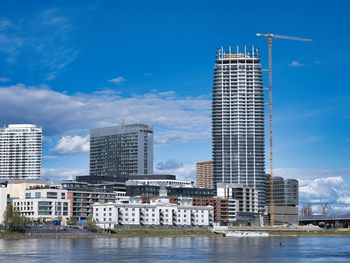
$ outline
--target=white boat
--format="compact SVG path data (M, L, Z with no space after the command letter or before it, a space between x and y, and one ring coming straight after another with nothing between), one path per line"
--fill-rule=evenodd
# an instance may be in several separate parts
M269 235L270 234L266 232L262 232L246 231L232 231L228 232L225 232L224 235L226 237L268 237Z

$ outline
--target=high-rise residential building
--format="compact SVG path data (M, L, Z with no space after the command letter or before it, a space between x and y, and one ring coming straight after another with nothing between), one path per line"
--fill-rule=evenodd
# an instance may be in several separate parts
M91 129L90 134L90 175L95 176L124 176L132 174L153 174L153 129L149 125L141 124L132 124L130 125L125 125L101 128Z
M213 188L213 161L208 161L204 162L198 162L196 166L196 186L198 187L209 188Z
M42 143L42 128L35 125L27 124L13 124L0 129L0 179L40 179L41 175Z
M259 51L256 47L233 47L223 48L217 49L216 60L214 70L212 111L212 130L213 144L212 150L214 166L214 186L218 183L233 183L256 188L258 192L258 200L259 210L263 210L266 203L266 192L264 146L264 100L262 74Z

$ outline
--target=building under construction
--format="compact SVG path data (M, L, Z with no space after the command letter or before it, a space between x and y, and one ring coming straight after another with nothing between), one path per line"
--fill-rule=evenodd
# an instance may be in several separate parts
M254 47L233 47L219 48L217 51L214 73L212 110L212 150L214 169L214 188L219 183L231 183L256 188L258 195L258 206L260 211L265 210L266 199L265 160L264 135L264 97L262 75L262 71L260 61L259 50Z

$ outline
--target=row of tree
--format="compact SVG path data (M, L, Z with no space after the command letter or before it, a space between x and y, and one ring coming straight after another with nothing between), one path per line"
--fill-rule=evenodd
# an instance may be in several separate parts
M14 210L12 204L8 204L5 211L4 216L3 224L5 227L7 229L11 231L17 231L21 232L25 230L26 222L26 218L17 211Z

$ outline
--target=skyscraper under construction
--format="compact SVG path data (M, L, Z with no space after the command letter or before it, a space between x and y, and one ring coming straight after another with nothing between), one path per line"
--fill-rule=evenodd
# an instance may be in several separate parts
M254 47L225 47L217 49L214 71L212 114L213 157L214 167L214 184L219 183L234 183L256 188L258 192L258 205L260 210L264 209L266 201L266 187L264 145L264 100L262 76L262 71L260 61L259 50Z

